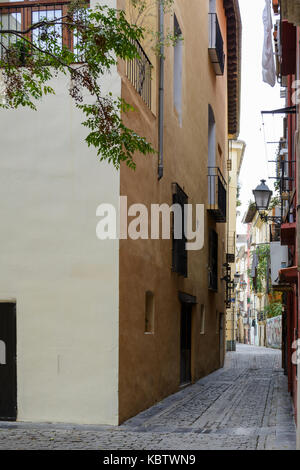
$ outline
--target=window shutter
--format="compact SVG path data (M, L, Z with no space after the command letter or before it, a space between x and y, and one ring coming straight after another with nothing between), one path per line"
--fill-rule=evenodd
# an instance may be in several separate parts
M180 187L176 184L174 184L175 190L173 194L173 204L177 204L181 206L182 212L182 239L174 239L174 222L173 225L173 236L172 267L173 271L186 277L187 277L187 261L186 238L184 232L185 209L185 205L188 201L188 197Z
M210 231L209 244L209 289L216 291L218 290L218 233L213 230Z

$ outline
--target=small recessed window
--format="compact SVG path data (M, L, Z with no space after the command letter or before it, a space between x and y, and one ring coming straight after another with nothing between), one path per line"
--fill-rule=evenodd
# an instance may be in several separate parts
M223 153L220 145L218 143L218 149L219 157L222 158Z
M154 296L153 292L149 291L147 291L145 295L145 333L152 334L154 333L154 319L155 313L154 300Z
M209 12L212 13L216 13L216 0L209 0Z
M200 307L200 334L205 334L205 306L202 304Z
M174 36L176 37L176 41L174 43L174 64L173 77L174 81L173 88L174 106L176 110L178 116L180 127L182 124L182 78L183 56L183 48L182 33L176 15L174 15Z

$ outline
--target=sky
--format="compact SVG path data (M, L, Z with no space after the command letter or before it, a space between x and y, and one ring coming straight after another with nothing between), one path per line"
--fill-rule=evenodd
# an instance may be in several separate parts
M262 15L266 0L239 0L242 20L243 35L242 40L241 124L239 139L246 142L246 150L240 176L241 193L240 198L243 204L239 209L241 215L238 220L237 233L246 233L246 226L240 222L247 209L250 199L254 200L252 192L262 179L266 179L269 187L273 189L274 180L267 178L275 175L275 164L267 162L275 159L277 146L265 143L269 141L279 141L283 131L282 115L265 115L263 126L261 111L285 107L285 101L280 98L280 85L278 84L273 88L262 81L262 57L264 34Z

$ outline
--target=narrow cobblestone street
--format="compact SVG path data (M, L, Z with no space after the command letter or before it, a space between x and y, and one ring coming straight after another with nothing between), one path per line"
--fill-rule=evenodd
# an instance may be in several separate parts
M227 353L225 368L217 371L193 385L182 390L128 421L118 428L107 426L79 426L58 424L0 423L0 449L98 449L171 450L264 449L295 449L295 428L291 400L287 391L287 381L281 369L281 352L275 350L239 345L236 353Z

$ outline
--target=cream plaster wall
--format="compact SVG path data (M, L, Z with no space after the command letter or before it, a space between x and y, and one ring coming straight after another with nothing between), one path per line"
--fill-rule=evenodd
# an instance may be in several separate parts
M241 141L235 141L231 140L229 144L229 157L231 161L231 169L228 174L228 196L229 200L228 207L228 222L229 252L232 253L232 249L236 249L236 231L237 209L237 196L238 180L245 149L245 143ZM237 325L236 321L237 307L237 303L232 304L231 308L226 310L226 342L236 341L236 333ZM230 263L231 271L231 278L233 280L236 269L235 263Z
M95 152L84 143L86 131L81 125L82 117L68 96L66 78L58 78L55 82L56 96L47 97L39 104L37 113L30 110L0 111L1 144L0 175L0 248L0 300L15 299L17 304L17 386L18 420L113 424L118 423L118 371L119 241L99 241L96 237L96 208L102 202L111 202L118 208L119 186L119 173L110 165L99 162ZM117 70L113 70L103 87L108 86L115 96L121 96L121 83Z

